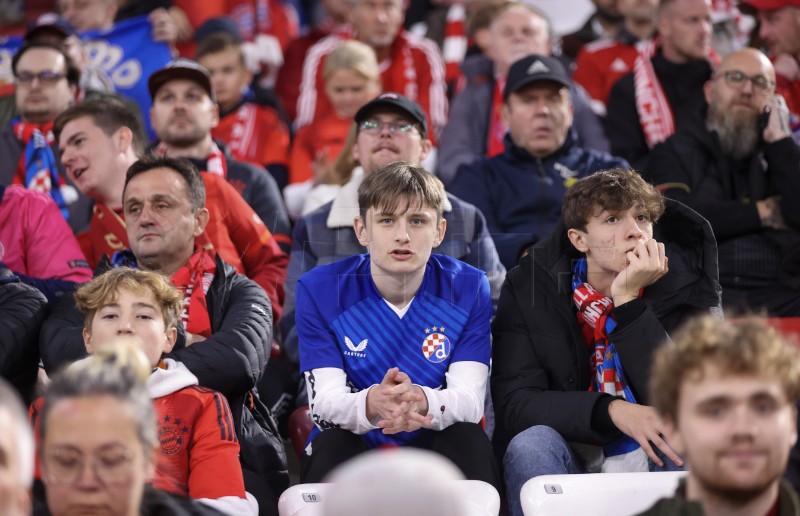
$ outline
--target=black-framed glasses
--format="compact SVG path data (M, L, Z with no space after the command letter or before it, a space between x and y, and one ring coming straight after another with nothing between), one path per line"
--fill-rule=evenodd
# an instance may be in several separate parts
M415 124L404 120L384 121L373 119L363 120L359 126L359 131L374 135L380 134L385 126L390 133L397 133L408 134L415 130L416 128Z
M100 483L107 485L120 485L128 483L132 477L134 453L120 445L112 445L101 449L88 456L77 450L70 448L57 448L44 451L43 470L49 481L64 485L74 485L83 474L87 460L95 477Z
M726 83L731 87L735 89L741 89L747 81L751 82L754 92L761 94L767 94L772 92L775 86L774 82L762 75L758 75L750 76L739 70L728 70L714 75L715 79L721 76L725 79Z
M38 79L40 84L51 85L56 83L67 76L63 73L59 73L52 71L46 70L36 73L25 71L21 71L16 74L16 80L19 84L30 85L34 79Z

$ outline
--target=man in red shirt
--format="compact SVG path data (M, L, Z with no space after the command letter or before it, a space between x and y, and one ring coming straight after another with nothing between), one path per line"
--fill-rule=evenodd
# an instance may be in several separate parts
M88 231L79 236L81 246L92 267L96 267L104 255L110 257L116 252L129 247L122 207L122 196L125 182L126 172L142 152L141 128L136 117L116 100L92 100L72 107L60 115L56 121L54 131L61 153L61 161L68 176L84 194L96 202ZM275 320L280 316L283 299L283 285L288 259L263 223L232 186L221 177L205 172L202 176L207 191L206 202L212 217L200 240L206 248L211 248L239 272L245 274L262 286L271 299Z
M651 37L655 30L658 0L619 0L619 10L624 16L624 22L615 38L604 38L585 45L577 57L573 80L583 86L592 99L592 109L599 116L606 116L606 104L612 88L616 81L632 70L637 54L636 43Z
M247 69L240 43L232 35L225 33L212 33L198 44L197 61L209 71L212 86L220 113L219 124L211 129L211 137L225 143L235 159L252 163L265 167L281 185L283 178L288 176L287 168L290 140L289 130L276 109L249 100L245 94L253 78L252 73Z

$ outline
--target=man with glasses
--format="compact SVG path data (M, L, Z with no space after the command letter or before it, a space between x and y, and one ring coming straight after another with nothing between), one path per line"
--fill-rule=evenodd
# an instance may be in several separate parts
M91 213L90 201L73 187L59 168L52 131L54 118L75 102L80 73L62 49L47 43L32 42L21 47L12 60L12 69L16 83L16 106L20 116L9 123L0 133L0 185L21 184L30 189L49 194L75 232L86 230Z
M645 174L664 194L690 206L710 221L719 245L719 275L723 290L723 304L729 308L765 309L773 316L800 316L800 265L795 257L800 249L800 204L800 147L793 141L788 121L788 110L782 96L775 94L775 69L766 56L755 49L744 49L727 55L703 89L709 105L705 125L683 128L653 150L651 163Z
M285 314L294 309L295 286L299 276L317 266L365 252L366 248L359 243L353 230L353 220L359 213L357 190L364 178L383 166L396 161L405 161L418 166L431 150L426 116L418 104L399 94L388 92L382 94L361 108L354 117L357 131L352 147L352 157L358 165L354 169L351 178L341 189L334 200L302 218L295 227L286 284ZM506 271L500 262L483 216L475 207L448 194L443 209L448 231L436 252L457 258L487 273L493 298L496 302Z
M509 270L515 266L523 250L547 235L560 216L562 199L567 188L580 178L602 169L628 166L625 161L602 152L580 148L573 126L573 106L569 94L570 79L564 68L556 58L532 54L512 64L506 77L501 114L504 123L509 129L504 138L505 150L499 155L462 166L449 190L474 205L484 213L503 265Z

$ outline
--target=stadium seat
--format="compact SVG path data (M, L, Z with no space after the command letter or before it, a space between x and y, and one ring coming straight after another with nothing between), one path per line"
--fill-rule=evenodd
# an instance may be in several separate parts
M328 483L297 484L284 491L279 500L279 516L317 516L322 514L322 508L321 504L327 490L332 488L334 484ZM470 510L462 516L498 516L500 508L500 497L496 490L490 484L475 480L458 480L457 484Z
M536 477L526 482L521 491L522 510L526 516L560 516L574 514L584 516L628 516L636 514L648 508L661 498L671 496L677 487L679 479L687 472L647 472L643 473L609 473L562 475L548 475Z

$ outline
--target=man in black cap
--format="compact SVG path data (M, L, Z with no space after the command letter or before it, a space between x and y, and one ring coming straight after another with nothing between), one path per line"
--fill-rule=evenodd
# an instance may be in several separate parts
M219 112L209 73L203 66L189 59L180 58L171 62L165 67L151 75L148 82L152 103L150 112L151 124L159 140L154 150L159 155L187 158L201 171L221 175L238 190L271 232L284 250L288 250L291 232L288 217L276 182L264 169L252 164L234 160L222 143L214 140L210 131L219 124Z
M556 58L532 54L515 62L509 70L504 91L504 104L501 111L503 121L509 129L504 141L506 148L502 154L462 166L450 188L452 193L473 204L483 213L504 266L509 269L515 266L523 250L547 235L560 215L561 203L565 190L578 179L598 170L628 165L625 161L605 153L578 147L572 124L573 109L569 94L570 77Z

